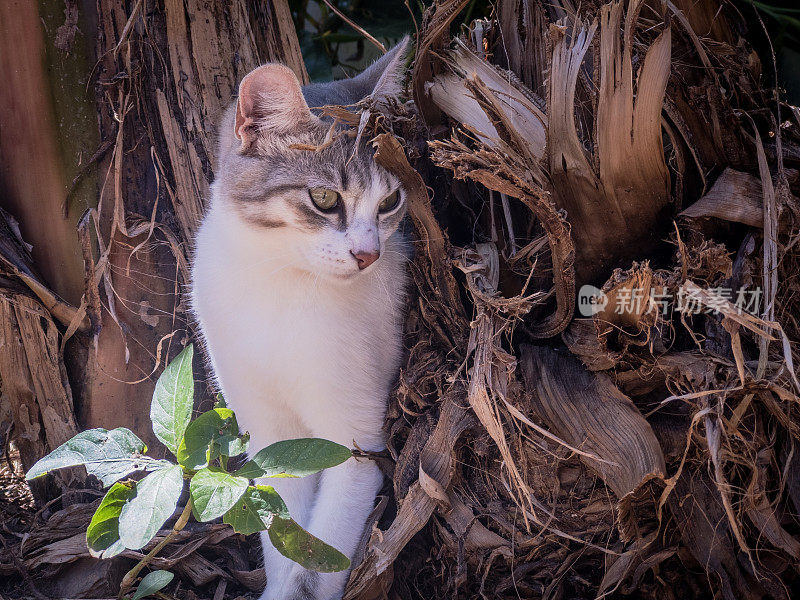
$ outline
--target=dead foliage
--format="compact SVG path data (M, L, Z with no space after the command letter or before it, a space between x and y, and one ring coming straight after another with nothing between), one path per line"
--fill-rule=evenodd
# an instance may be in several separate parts
M346 598L591 598L614 594L655 597L789 598L797 587L798 509L795 448L797 440L796 318L793 272L797 227L796 178L787 163L798 138L797 111L777 129L775 93L761 88L760 65L744 39L708 38L708 8L621 2L584 6L578 15L569 3L509 2L499 3L495 20L477 22L452 41L447 26L464 2L438 1L427 13L418 42L412 85L419 119L398 113L388 119L433 193L433 207L424 199L413 200L410 211L418 229L434 215L448 236L442 248L419 242L411 271L416 285L408 321L409 353L389 420L397 513L388 525L375 527L362 564L354 571ZM575 295L584 283L603 289L607 304L589 318L575 318ZM453 307L452 282L430 278L430 265L448 264L461 291ZM722 5L714 22L740 26L740 15ZM740 299L763 294L745 310Z
M498 3L495 16L451 37L450 24L467 0L439 0L428 10L419 32L410 88L414 103L360 106L361 118L331 107L330 114L375 146L377 160L400 177L409 193L409 215L415 231L406 332L407 356L387 415L388 456L379 457L392 482L377 506L346 599L679 597L792 598L799 590L800 514L798 323L800 114L762 86L761 63L747 42L747 21L727 3L704 1L582 3L511 0ZM6 517L6 550L0 574L23 573L17 593L62 574L87 573L108 583L123 557L102 567L88 557L79 534L91 511L91 502L56 503L50 508ZM220 597L262 585L252 544L213 524L188 529L159 560L181 575L174 597ZM134 230L184 241L195 225L204 156L179 151L185 128L164 121L175 220ZM590 315L576 314L576 297L585 284L603 292L606 302ZM197 113L194 133L205 143L201 125L210 115ZM158 114L170 116L172 108L155 97ZM182 97L188 115L196 109Z

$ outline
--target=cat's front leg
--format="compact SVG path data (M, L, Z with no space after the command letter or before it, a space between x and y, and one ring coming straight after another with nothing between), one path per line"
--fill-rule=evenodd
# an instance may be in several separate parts
M285 502L293 519L303 527L307 527L318 483L319 475L312 475L302 478L269 478L256 481L259 485L272 485ZM261 533L264 567L267 580L267 585L259 600L282 600L285 595L283 589L296 563L279 553L270 540L268 532Z
M373 509L375 498L382 485L384 475L372 460L351 458L343 464L322 473L318 495L312 511L308 531L343 553L352 560L363 532L368 517ZM337 600L341 598L349 575L349 570L336 573L315 573L296 565L290 573L283 590L285 600Z

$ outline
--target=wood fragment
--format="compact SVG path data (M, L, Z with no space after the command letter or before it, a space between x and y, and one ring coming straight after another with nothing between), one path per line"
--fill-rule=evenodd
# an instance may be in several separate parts
M662 450L650 426L633 404L604 374L588 372L577 360L566 354L544 347L526 346L521 347L521 369L534 411L554 433L572 445L601 458L603 463L582 455L581 460L600 475L620 502L651 479L665 477L666 468ZM624 529L631 524L621 523Z
M28 469L41 457L78 433L78 427L75 418L72 394L59 348L59 332L49 312L34 298L0 279L0 377L2 381L4 398L12 399L10 409L23 468ZM52 497L54 489L47 489L46 481L37 481L31 487L42 498ZM53 475L63 486L77 481L77 473L66 471Z
M763 224L762 190L761 181L752 175L727 168L717 179L709 191L696 202L681 212L679 216L690 219L714 217L720 219L742 223L754 227L761 228Z
M386 532L374 533L363 562L352 573L343 600L356 600L367 589L373 585L373 581L392 573L388 570L400 552L408 542L426 523L437 505L435 500L428 495L419 483L414 483L405 497L391 526ZM466 410L456 404L456 394L461 395L463 391L453 390L453 396L442 399L441 411L437 425L420 454L420 467L444 489L448 488L452 475L452 450L461 434L474 422Z

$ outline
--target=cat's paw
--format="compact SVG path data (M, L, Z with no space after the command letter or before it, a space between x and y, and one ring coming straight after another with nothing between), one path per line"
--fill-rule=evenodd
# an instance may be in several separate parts
M293 573L286 582L284 586L282 600L324 600L318 594L320 586L320 578L318 573L304 570Z
M258 600L321 600L317 594L317 582L313 576L318 574L314 573L310 573L311 576L305 577L292 577L285 579L282 585L268 586Z

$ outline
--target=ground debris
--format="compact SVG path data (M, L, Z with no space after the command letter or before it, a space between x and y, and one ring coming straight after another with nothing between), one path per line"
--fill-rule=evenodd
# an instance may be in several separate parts
M89 598L116 597L122 577L138 560L167 534L168 529L162 530L141 552L126 551L111 560L92 559L86 544L86 528L100 501L101 492L91 489L69 491L37 510L18 463L13 471L5 464L0 465L0 539L3 549L0 559L0 595L5 598ZM228 597L257 598L264 585L264 574L260 566L259 544L234 533L228 525L191 523L151 563L152 568L174 570L183 583L179 585L174 597L187 598L179 589L189 584L194 600L213 600L220 582L226 582Z

